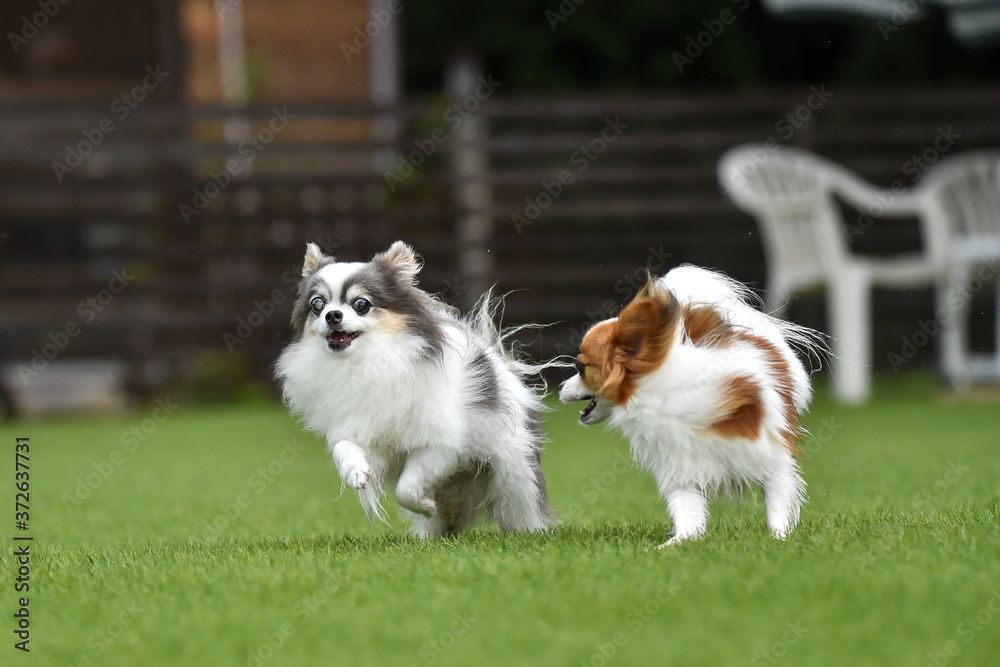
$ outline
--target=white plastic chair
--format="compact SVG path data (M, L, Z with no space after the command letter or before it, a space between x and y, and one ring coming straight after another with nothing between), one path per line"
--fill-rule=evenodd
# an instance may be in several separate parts
M939 287L937 319L949 323L942 330L942 359L945 376L958 388L968 387L975 380L1000 381L1000 256L1000 151L981 151L968 153L943 160L928 170L918 183L917 190L925 199L925 212L931 225L947 229L950 236L945 279ZM994 354L971 354L968 349L968 325L971 294L996 279L996 317Z
M792 294L819 287L827 288L827 305L832 337L834 394L841 402L857 404L868 400L871 390L871 295L873 286L901 289L937 284L947 265L948 233L934 216L923 215L925 193L896 194L878 189L838 165L802 150L776 145L748 144L732 148L719 159L718 176L724 193L738 206L755 217L761 231L767 262L769 291L764 301L768 310L779 314ZM886 258L857 256L850 251L837 199L876 218L888 216L919 216L925 251Z

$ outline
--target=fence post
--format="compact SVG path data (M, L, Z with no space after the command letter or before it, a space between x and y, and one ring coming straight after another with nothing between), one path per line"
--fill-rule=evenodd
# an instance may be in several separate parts
M451 176L453 184L453 195L458 215L456 223L457 257L460 284L466 288L458 296L458 305L464 310L469 309L484 291L490 287L495 279L494 262L489 246L493 233L492 191L489 182L489 159L487 150L488 122L484 109L480 106L474 111L467 111L463 101L475 95L481 69L474 60L468 57L459 57L449 64L446 75L446 85L449 95L463 108L460 114L461 124L455 129L451 142Z

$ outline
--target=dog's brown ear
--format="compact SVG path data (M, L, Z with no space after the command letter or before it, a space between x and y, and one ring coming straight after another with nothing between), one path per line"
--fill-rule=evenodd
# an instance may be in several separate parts
M422 267L422 263L411 247L402 241L396 241L385 252L375 256L374 261L380 262L386 265L401 276L406 283L416 284L416 276Z
M680 321L680 306L669 290L650 281L629 305L619 314L612 338L612 348L605 375L607 379L601 391L618 404L625 404L634 392L637 380L641 377L656 370L668 356Z
M336 262L335 258L325 255L316 243L308 243L302 269L302 278L308 278L325 265Z

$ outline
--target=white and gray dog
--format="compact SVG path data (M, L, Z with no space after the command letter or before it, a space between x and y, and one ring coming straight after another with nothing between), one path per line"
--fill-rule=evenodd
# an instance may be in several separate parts
M399 241L367 263L341 262L323 254L315 244L308 244L291 324L296 336L277 360L276 370L286 404L311 430L324 437L342 480L356 491L368 517L384 518L380 500L384 489L395 486L395 496L412 521L413 532L423 537L452 535L470 526L482 512L506 531L545 530L553 521L540 462L542 436L539 423L540 395L524 382L543 368L520 360L508 349L493 322L494 308L487 293L467 318L415 285L421 263L408 245Z

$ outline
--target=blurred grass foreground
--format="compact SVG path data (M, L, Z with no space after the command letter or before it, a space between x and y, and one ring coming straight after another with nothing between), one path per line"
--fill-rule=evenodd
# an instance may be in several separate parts
M877 382L874 402L860 409L837 406L822 390L808 419L803 464L810 494L799 529L784 543L768 537L760 496L713 502L709 534L698 541L657 552L670 527L652 480L629 464L627 446L616 434L577 425L575 408L556 405L545 423L549 444L542 461L562 524L547 534L505 536L485 527L451 540L420 542L404 534L402 524L369 527L352 493L344 492L320 441L301 430L283 408L272 403L210 408L166 402L140 417L0 425L2 442L29 436L32 454L31 663L42 665L385 665L552 664L556 665L662 664L715 665L941 664L986 665L1000 653L1000 531L997 527L1000 480L996 405L943 397L932 381L914 376ZM7 548L0 558L10 605L17 564ZM4 665L16 651L8 638L1 650ZM3 498L13 498L12 478L4 476Z

